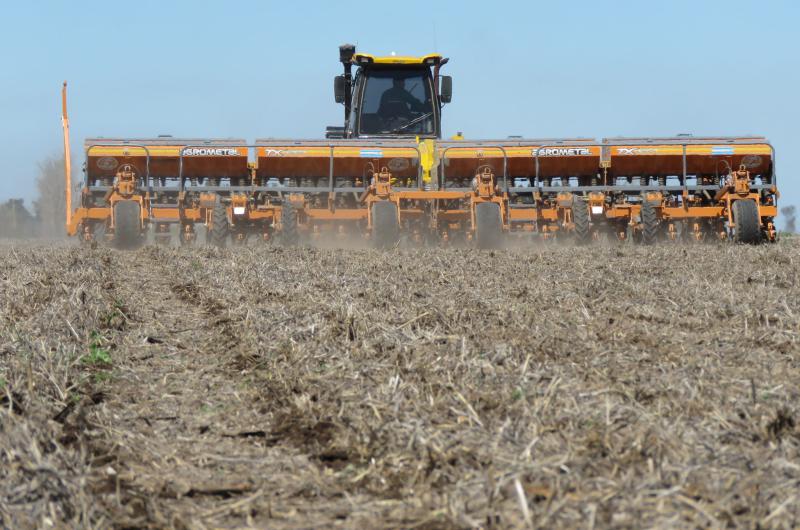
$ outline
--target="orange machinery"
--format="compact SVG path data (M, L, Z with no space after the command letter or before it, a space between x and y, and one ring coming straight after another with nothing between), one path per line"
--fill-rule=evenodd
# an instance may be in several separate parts
M170 225L178 224L180 241L187 244L195 239L195 225L204 224L208 229L208 238L222 245L231 233L234 238L242 238L256 228L263 228L261 235L268 238L273 210L261 211L246 223L233 224L229 219L250 202L252 174L248 149L244 140L175 139L170 137L145 139L86 139L85 147L84 181L81 194L81 203L69 220L67 230L70 235L79 234L87 241L101 236L126 247L135 246L142 242L151 225L157 241L171 239ZM256 218L266 221L258 224Z
M671 138L613 138L603 140L603 189L603 212L597 224L598 228L616 228L620 238L625 226L631 227L633 233L646 245L661 240L684 239L698 241L706 239L734 239L741 242L752 243L775 240L776 233L774 219L777 214L777 187L774 149L764 137L700 137L683 136ZM591 204L599 204L589 189L588 198Z
M333 80L335 100L345 106L345 127L328 127L325 140L261 139L252 144L240 139L90 139L85 142L85 176L78 209L68 208L67 231L88 240L104 237L120 246L137 246L151 230L157 240L168 241L176 231L184 244L196 240L197 226L205 225L206 241L216 244L278 238L286 244L317 238L363 238L382 248L402 242L499 246L511 238L538 240L560 239L583 243L602 238L628 239L647 244L658 241L728 239L751 243L774 240L777 196L774 149L763 137L665 138L555 139L441 140L442 107L452 99L452 81L439 73L448 60L436 54L419 57L380 57L355 52L355 47L346 44L339 49L344 72ZM63 98L68 200L70 204L68 132L65 85Z

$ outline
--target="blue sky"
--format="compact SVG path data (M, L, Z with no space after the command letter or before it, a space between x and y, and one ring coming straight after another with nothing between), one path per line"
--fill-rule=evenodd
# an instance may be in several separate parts
M38 160L59 153L61 144L59 89L62 80L69 80L73 152L79 155L84 136L148 136L162 134L197 137L322 137L325 126L341 123L342 107L333 103L332 77L340 72L337 45L354 41L360 50L375 53L421 54L436 50L452 58L445 70L454 77L454 100L445 110L445 135L461 131L469 138L584 136L657 136L684 133L725 135L764 134L776 145L782 204L800 204L800 187L794 174L800 167L800 107L798 103L800 1L741 1L467 2L253 2L147 1L5 2L0 27L0 201L14 196L33 200Z

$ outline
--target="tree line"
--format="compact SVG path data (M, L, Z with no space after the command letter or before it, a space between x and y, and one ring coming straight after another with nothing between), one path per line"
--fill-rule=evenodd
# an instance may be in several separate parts
M38 237L51 239L66 237L65 222L66 211L65 198L64 166L63 157L52 157L40 162L36 184L37 197L30 210L25 205L23 199L10 199L0 204L0 238L29 238Z

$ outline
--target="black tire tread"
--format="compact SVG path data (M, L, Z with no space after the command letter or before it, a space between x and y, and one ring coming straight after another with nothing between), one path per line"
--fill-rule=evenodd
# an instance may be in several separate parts
M140 206L138 202L130 200L122 200L114 203L114 243L117 248L124 249L131 249L139 247L143 241L141 230L140 217Z
M589 242L590 236L590 221L588 205L583 199L577 196L574 196L572 202L572 216L574 227L574 233L575 241L579 244L585 244Z
M212 210L211 223L211 228L208 234L209 241L212 245L223 249L227 244L228 237L230 230L230 226L227 215L227 211L225 206L218 197Z
M734 240L739 243L756 244L760 242L762 238L759 214L757 205L755 201L751 199L741 199L734 202L732 206L734 222Z
M106 242L106 238L105 235L108 229L106 220L95 223L93 226L93 236L94 240L100 243Z
M294 206L290 204L284 204L281 209L281 241L286 246L293 246L297 244L299 240L299 236L297 216Z
M399 239L398 209L396 205L389 201L381 201L373 203L372 207L373 243L376 248L389 248L395 246Z
M657 211L653 203L645 201L642 204L640 213L642 225L642 242L646 245L652 245L657 242L659 233L659 225Z
M491 202L484 202L476 205L475 210L476 221L475 232L475 239L477 247L481 249L491 249L501 247L503 230L502 229L502 219L499 204Z

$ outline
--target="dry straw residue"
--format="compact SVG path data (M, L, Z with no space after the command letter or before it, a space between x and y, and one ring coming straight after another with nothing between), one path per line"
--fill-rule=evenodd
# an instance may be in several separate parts
M5 527L56 526L346 528L604 527L797 527L800 523L799 404L800 246L783 243L763 246L554 247L490 253L461 248L388 251L265 248L183 249L148 247L129 253L76 247L0 246L0 520Z

